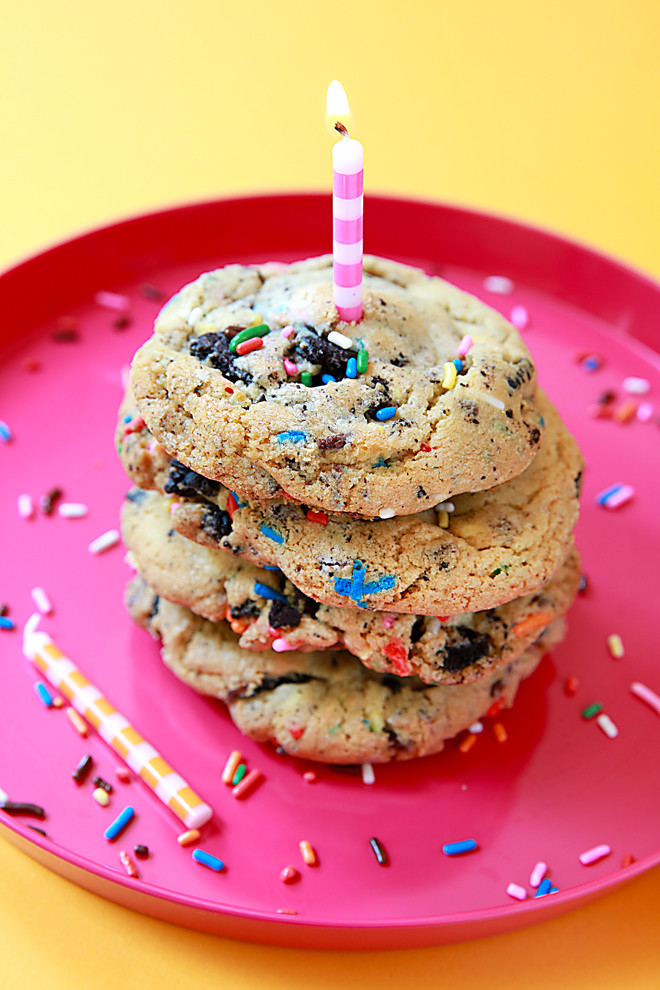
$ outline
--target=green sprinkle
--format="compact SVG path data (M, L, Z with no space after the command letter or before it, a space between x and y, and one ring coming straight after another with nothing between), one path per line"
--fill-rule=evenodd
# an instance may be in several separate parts
M302 372L300 375L300 382L304 385L310 387L312 386L312 377L311 373L307 372Z
M328 731L328 735L334 735L341 730L342 725L341 723L337 723L329 728Z
M501 565L495 569L489 574L490 578L494 578L501 573L507 574L511 566L510 564L504 564L506 565Z
M257 337L262 337L270 332L270 328L264 324L259 325L242 330L233 337L230 342L229 347L230 352L235 353L238 345L247 340Z
M358 351L357 360L357 371L361 374L366 373L368 367L368 363L369 357L367 349L362 348Z
M590 719L599 713L602 709L602 704L597 702L596 702L583 709L582 713L582 717L586 719Z
M240 763L236 770L232 779L232 786L236 785L242 780L245 775L246 771L246 764Z

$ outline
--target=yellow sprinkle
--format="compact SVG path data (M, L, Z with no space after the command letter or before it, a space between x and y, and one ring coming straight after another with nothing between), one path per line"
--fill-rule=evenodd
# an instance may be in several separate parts
M471 733L466 736L458 746L459 751L463 753L467 753L477 741L477 734Z
M177 838L177 842L182 846L187 846L197 841L200 837L200 831L196 829L190 829L180 834Z
M110 802L110 798L107 792L103 788L99 787L92 792L92 796L97 803L105 808Z
M454 388L457 380L457 370L455 364L452 362L446 362L444 365L444 371L445 375L441 385L445 388L449 390Z
M309 842L305 840L300 840L299 846L302 857L306 865L311 866L317 865L318 861L315 851Z
M449 524L449 513L445 510L437 511L437 519L438 525L442 528L448 528Z
M70 706L66 708L66 714L74 728L82 737L86 737L88 734L88 727L77 711L72 707Z
M625 652L621 637L617 634L613 634L608 637L607 642L608 648L610 653L613 658L618 659L622 658Z

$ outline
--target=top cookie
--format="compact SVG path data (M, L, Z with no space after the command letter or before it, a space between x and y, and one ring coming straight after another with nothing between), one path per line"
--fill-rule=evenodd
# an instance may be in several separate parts
M159 313L152 338L139 349L133 361L131 381L143 420L166 451L195 471L247 497L263 500L289 496L310 506L371 518L416 513L458 493L484 491L519 474L534 459L544 426L534 404L536 369L516 330L497 312L446 282L414 268L368 256L364 261L363 318L357 325L341 322L332 301L332 259L328 256L287 265L231 266L203 275L180 292ZM260 345L246 354L236 340L238 331L260 325ZM459 343L468 334L474 342L462 360L458 357Z

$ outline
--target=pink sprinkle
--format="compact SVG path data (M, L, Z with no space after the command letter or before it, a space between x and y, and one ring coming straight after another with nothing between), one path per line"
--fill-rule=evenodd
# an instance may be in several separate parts
M295 327L289 325L282 329L282 336L288 339L295 334Z
M515 883L510 883L506 889L506 893L510 896L518 900L525 900L527 897L527 893L525 889L521 886Z
M278 637L280 638L275 639L271 645L271 648L276 652L283 652L297 649L296 647L283 637Z
M652 418L654 409L652 404L648 402L644 402L639 405L636 413L637 419L643 422L648 422Z
M149 443L148 448L149 453L153 453L152 454L156 452L159 445L157 440L154 439Z
M529 315L526 307L519 305L515 305L512 309L510 315L510 321L516 328L521 330L526 328L529 324Z
M536 888L538 887L545 876L547 872L547 864L542 861L538 861L534 867L530 875L529 882L531 887Z
M635 491L633 487L629 485L622 485L620 489L616 491L608 498L604 504L609 509L614 509L626 503L632 499L635 493Z
M579 859L582 865L589 865L602 859L611 854L611 849L609 845L604 844L596 846L580 854Z
M630 689L633 694L645 702L660 716L660 697L653 691L645 685L639 682L631 682Z
M298 374L298 368L296 364L288 358L285 357L283 360L283 364L286 371L288 375L292 376Z
M170 514L173 515L176 510L180 507L181 503L177 501L175 501L171 503L170 508Z
M116 293L101 290L95 294L94 299L97 304L105 308L116 310L124 310L128 308L130 302L127 297Z
M382 615L381 620L383 626L388 629L393 627L395 623L395 617L388 615Z
M126 767L118 766L115 770L115 774L118 780L123 783L130 783L131 779L131 774L130 770Z
M468 334L464 336L459 343L457 350L457 354L460 358L466 355L472 346L473 342L472 336Z
M281 870L279 877L280 881L284 883L289 884L297 881L300 875L297 869L293 865L288 865Z

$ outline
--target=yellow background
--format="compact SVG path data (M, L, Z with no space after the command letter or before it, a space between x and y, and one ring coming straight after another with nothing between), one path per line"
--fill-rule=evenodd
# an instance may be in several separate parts
M367 191L436 198L519 218L570 235L660 277L660 4L655 0L415 0L406 3L335 0L327 5L301 0L226 2L207 0L114 0L110 3L5 0L0 36L0 265L6 265L72 233L154 208L234 193L280 189L329 189L331 139L324 127L324 94L331 77L342 79L353 105L356 135L365 145ZM658 869L599 902L541 926L470 944L378 954L322 953L253 946L176 929L109 904L48 872L0 841L0 984L9 988L129 987L350 988L401 986L638 988L658 987L660 882Z

